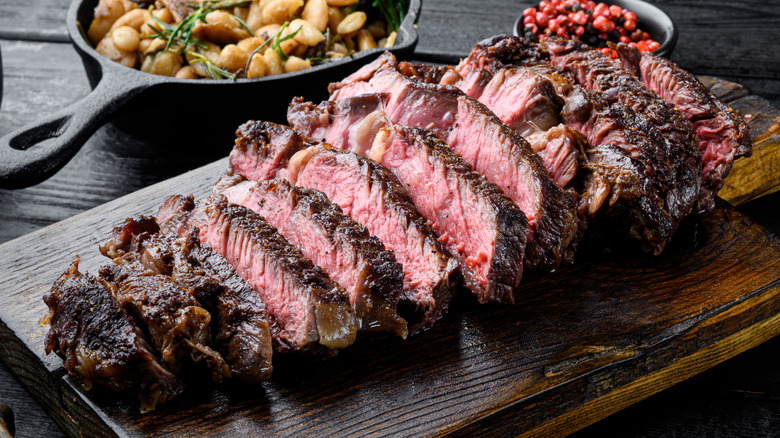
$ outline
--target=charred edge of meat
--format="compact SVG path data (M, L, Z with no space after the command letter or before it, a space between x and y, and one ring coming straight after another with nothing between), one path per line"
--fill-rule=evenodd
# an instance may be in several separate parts
M394 129L412 141L425 146L435 161L441 162L448 171L458 174L461 182L467 183L472 191L487 202L495 213L498 225L495 252L488 275L488 284L492 285L481 298L486 298L490 301L514 303L513 290L519 284L524 257L526 232L528 225L527 218L509 197L495 184L488 181L481 175L473 171L471 165L453 152L451 148L432 131L396 125ZM465 272L463 277L468 277Z
M399 71L406 76L424 83L446 85L452 85L461 77L452 66L439 66L403 61L397 64Z
M643 82L649 88L657 92L671 104L676 104L685 117L692 123L697 135L704 162L703 182L698 201L700 210L708 210L714 206L713 199L729 172L733 159L751 155L752 143L747 125L744 120L719 99L693 75L669 60L650 53L641 53L633 48L620 44L616 48L623 66ZM699 133L700 129L706 133L702 137ZM710 133L714 131L719 133L714 136Z
M125 250L134 236L146 232L153 235L159 231L159 227L155 219L150 216L138 215L131 218L126 219L123 225L114 228L110 237L99 249L102 254L112 259L120 255L120 250Z
M215 232L219 237L218 241L213 242L207 238L202 240L212 245L217 252L230 261L230 257L220 252L220 245L224 246L227 242L222 235L229 229L242 234L268 257L267 261L277 265L284 274L290 277L306 296L310 296L314 301L318 339L303 346L306 351L316 354L336 355L338 348L343 348L353 343L357 329L355 320L345 290L331 281L327 274L305 257L299 249L291 245L269 224L257 214L241 206L230 204L222 195L207 199L202 205L208 215L214 217L206 220L222 223L226 230L213 230L214 225L191 220L200 213L196 204L181 200L182 196L178 195L165 201L161 209L160 217L174 217L174 221L179 220L183 225L179 230L180 235L185 234L195 227L199 228L201 238ZM281 336L284 330L278 321L278 315L273 314L265 299L275 349L280 352L295 352L300 348ZM250 273L243 271L242 261L230 262L245 280ZM163 210L170 208L186 208L172 213Z
M518 65L531 62L541 62L549 59L549 54L538 44L524 38L505 35L498 35L479 42L470 53L455 69L462 75L473 68L486 69L494 73L506 66Z
M180 241L188 265L178 267L173 274L178 278L184 276L178 271L192 269L202 280L192 292L199 301L210 308L217 317L213 323L214 343L230 365L232 375L247 383L256 383L268 379L272 372L272 350L270 330L265 305L253 287L243 280L225 258L214 251L209 244L200 245L196 228L190 234ZM218 288L213 287L214 282L218 283Z
M157 222L151 217L135 217L125 221L122 226L115 228L114 234L125 236L124 244L113 248L119 255L126 252L136 253L144 267L156 273L171 276L216 318L212 318L211 329L213 343L229 365L231 375L247 383L256 383L268 379L272 371L270 334L264 304L252 287L241 278L224 258L212 250L209 245L201 246L195 229L181 239L174 234L157 233L154 227L143 226Z
M666 167L664 183L672 186L666 201L673 219L678 222L692 210L701 185L702 157L693 127L677 108L646 87L642 82L598 50L579 42L551 37L540 42L552 55L553 63L561 69L571 72L579 83L589 89L602 92L602 96L608 102L614 104L619 102L635 111L635 124L653 140L652 145L663 151L664 162L658 167Z
M310 142L307 138L284 126L269 122L257 121L248 121L240 126L236 132L235 146L230 155L230 166L239 173L244 174L255 180L266 180L276 177L276 172L283 168L294 153L309 146ZM258 164L267 163L273 167L264 168Z
M644 242L645 248L657 254L661 252L676 226L667 210L664 193L669 189L664 183L663 177L655 174L665 170L656 165L664 160L655 156L658 149L645 144L651 140L633 123L632 110L619 104L607 105L591 92L579 89L568 98L564 111L564 120L571 126L583 126L590 142L586 155L590 164L587 168L597 174L589 176L588 189L581 199L598 202L587 207L591 216L603 207L613 218L625 210L631 212L632 216L638 218L628 229L631 236ZM625 209L612 208L618 201ZM607 191L602 190L605 183L609 186Z
M459 100L487 119L487 126L492 125L499 130L498 134L508 140L512 146L517 164L530 166L533 178L538 182L540 191L535 204L541 214L535 225L533 242L526 242L526 266L533 268L555 269L561 262L570 262L575 252L577 231L576 202L553 182L539 155L535 153L528 142L513 130L501 122L485 105L473 99L463 97Z
M322 144L314 148L328 153L356 160L361 173L365 174L371 187L378 186L382 194L383 206L388 207L392 206L393 210L399 213L399 217L406 225L406 229L411 229L424 238L420 246L425 247L437 258L436 268L442 274L430 292L434 305L414 297L415 289L406 291L399 301L398 312L408 322L409 334L432 327L435 322L446 313L452 298L452 287L462 280L458 265L444 245L437 237L430 225L421 215L412 201L406 189L396 175L384 166L374 161L348 151Z
M99 273L102 280L117 286L112 292L122 306L149 335L150 339L166 364L173 372L178 372L189 363L206 363L212 372L212 380L219 381L230 376L230 369L220 354L210 348L211 340L210 332L211 314L202 307L193 296L186 291L171 277L154 273L146 269L140 261L138 254L127 253L114 259L112 264L101 267Z
M88 274L81 274L78 270L78 257L68 270L56 280L49 295L43 298L49 309L48 322L51 326L46 339L46 353L56 352L63 360L63 365L70 374L78 379L87 391L95 382L113 391L137 391L141 401L141 412L153 411L157 406L173 399L182 392L182 383L160 361L134 321L122 308L110 292L107 284Z
M296 211L314 228L324 232L332 246L331 250L345 255L339 259L348 260L353 257L357 266L354 266L356 284L340 284L348 291L354 288L358 296L354 297L352 304L357 316L362 320L361 330L389 330L404 338L407 334L406 323L396 313L397 302L402 292L403 270L392 251L387 251L379 239L371 235L365 227L346 215L320 191L294 186L285 180L274 180L262 182L250 182L241 177L226 175L215 188L215 193L226 194L229 187L242 183L251 185L250 191L256 196L248 195L245 202L236 202L259 214L281 231L285 238L298 246L313 261L327 271L335 269L351 269L346 266L328 266L317 263L320 251L329 252L324 248L311 249L300 233L304 233L305 225L297 226L292 223L277 223L281 220L291 220ZM271 192L279 193L291 213L290 217L275 217L262 213L268 209L280 210L278 205L265 206ZM342 277L339 272L328 272L335 282Z

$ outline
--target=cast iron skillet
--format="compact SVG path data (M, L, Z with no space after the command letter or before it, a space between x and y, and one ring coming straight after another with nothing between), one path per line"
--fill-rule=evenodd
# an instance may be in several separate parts
M97 53L85 39L77 26L80 22L84 29L89 27L98 0L73 0L67 15L67 27L71 40L83 63L93 91L83 99L66 108L0 138L0 188L9 189L26 187L43 181L62 168L97 129L111 117L114 124L125 131L160 144L171 142L211 143L228 150L232 144L236 127L248 119L262 119L272 121L284 121L288 103L295 95L316 101L327 97L327 84L340 80L377 56L385 49L374 49L360 52L350 57L302 71L254 79L222 80L187 80L150 74L122 66ZM396 45L390 50L401 57L412 54L418 38L414 25L420 12L421 0L410 0L408 12L397 33Z

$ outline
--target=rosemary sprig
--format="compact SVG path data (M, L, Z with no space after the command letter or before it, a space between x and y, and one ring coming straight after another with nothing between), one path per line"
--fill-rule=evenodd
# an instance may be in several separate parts
M161 28L155 30L158 34L151 36L154 38L168 39L164 50L169 50L174 43L181 43L181 47L178 52L182 54L187 51L191 42L198 41L192 34L194 28L198 21L206 23L206 16L211 12L222 9L228 9L245 6L252 2L249 0L207 0L199 5L189 5L187 6L196 10L186 17L174 27L163 22L152 14L151 15ZM243 27L248 31L251 36L255 36L243 20L231 14L239 23ZM202 48L207 47L203 42L194 43Z
M210 60L205 56L199 53L187 50L186 53L194 58L190 63L191 64L199 62L203 63L206 69L208 75L213 79L229 79L234 80L236 79L236 75L219 67Z

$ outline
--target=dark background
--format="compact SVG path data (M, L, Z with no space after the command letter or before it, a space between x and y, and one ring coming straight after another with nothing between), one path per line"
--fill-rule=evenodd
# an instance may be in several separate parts
M768 342L585 429L575 436L676 437L732 436L780 436L780 337ZM108 125L100 129L68 165L52 179L31 188L15 191L0 190L0 244L154 183L183 173L227 154L231 144L217 144L195 149L189 144L149 144ZM78 100L90 91L78 56L70 46L65 28L65 13L70 3L66 0L3 0L0 4L0 46L3 64L3 100L0 109L0 136ZM678 25L681 36L671 59L695 74L715 76L740 83L780 108L780 0L743 2L703 1L655 1ZM530 2L507 0L425 0L419 23L418 59L430 59L440 54L459 55L467 53L476 41L497 33L510 33L515 19ZM0 400L12 406L17 418L17 437L61 437L59 429L4 367L0 366ZM780 235L780 194L776 193L738 207L766 227ZM173 103L161 102L160 108L150 112L150 123L165 124L165 110ZM208 119L208 114L193 107L193 117Z

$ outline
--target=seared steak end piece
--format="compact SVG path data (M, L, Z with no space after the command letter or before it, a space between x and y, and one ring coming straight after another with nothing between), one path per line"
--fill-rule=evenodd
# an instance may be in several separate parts
M94 382L115 391L129 390L138 392L141 400L141 412L148 412L182 393L182 384L160 361L153 349L144 338L141 330L113 297L108 287L114 287L88 274L78 272L78 257L70 268L54 282L50 295L43 297L50 311L48 319L50 327L46 340L46 354L54 351L62 358L65 369L89 390Z

